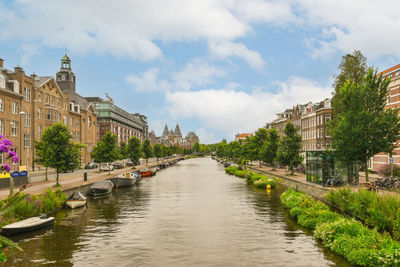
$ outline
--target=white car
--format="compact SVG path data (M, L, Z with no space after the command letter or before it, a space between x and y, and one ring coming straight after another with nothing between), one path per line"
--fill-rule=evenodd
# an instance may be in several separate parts
M99 168L101 172L102 171L113 171L114 169L114 165L113 167L112 163L101 163Z

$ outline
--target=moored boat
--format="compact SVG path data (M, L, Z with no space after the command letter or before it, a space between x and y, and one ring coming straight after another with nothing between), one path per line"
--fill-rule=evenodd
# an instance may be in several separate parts
M95 196L100 196L108 194L110 194L114 186L114 184L109 180L103 180L105 181L100 181L96 182L91 186L90 191L90 195Z
M43 214L42 216L29 218L15 223L9 224L3 227L1 231L1 235L8 236L21 233L28 232L43 228L52 225L54 221L54 217L47 217L47 216Z
M140 175L141 173L142 177L146 177L153 176L154 174L154 172L153 171L146 168L147 169L143 169L138 171Z
M66 200L66 206L73 209L76 208L84 206L87 202L87 197L85 196L80 192L73 192L71 196Z
M133 172L126 172L128 173L124 173L110 179L115 186L117 188L122 187L126 187L133 186L137 181L136 174Z

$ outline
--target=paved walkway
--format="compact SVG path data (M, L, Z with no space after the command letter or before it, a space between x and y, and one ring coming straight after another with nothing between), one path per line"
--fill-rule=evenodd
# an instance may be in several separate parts
M60 189L64 190L68 190L93 183L97 181L104 180L115 176L125 172L131 171L133 167L127 167L122 169L111 171L110 175L106 172L99 172L97 168L96 170L78 170L72 173L60 174L59 182L61 186ZM44 174L33 177L32 176L31 183L25 188L24 192L31 194L40 194L45 190L54 186L55 185L56 175L49 175L49 181L44 181ZM158 161L160 162L154 161L147 165L143 164L135 166L135 170L139 170L145 168L154 166L177 159L182 157L177 157ZM9 188L0 190L0 199L6 198L9 194ZM86 171L88 172L88 177L87 181L83 181L83 173ZM16 184L14 191L20 190Z

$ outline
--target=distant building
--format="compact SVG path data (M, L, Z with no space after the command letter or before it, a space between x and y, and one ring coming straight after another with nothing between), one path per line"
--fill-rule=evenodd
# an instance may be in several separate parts
M123 142L127 143L130 137L134 136L143 141L148 138L148 128L147 117L138 113L133 114L128 112L114 104L113 99L106 95L108 99L106 100L99 97L87 97L86 100L92 103L96 111L98 120L98 141L104 136L106 132L110 131L117 136L117 141L119 145L122 141Z
M167 125L165 125L162 135L163 136L156 137L154 131L151 131L149 138L150 141L153 145L157 143L160 144L168 146L172 145L176 145L182 148L191 148L194 144L199 142L199 138L198 137L194 132L189 132L184 139L182 133L178 124L177 124L175 128L175 130L169 130Z
M255 134L251 133L241 133L243 134L239 134L235 135L235 141L244 140L246 140L247 137L251 137Z

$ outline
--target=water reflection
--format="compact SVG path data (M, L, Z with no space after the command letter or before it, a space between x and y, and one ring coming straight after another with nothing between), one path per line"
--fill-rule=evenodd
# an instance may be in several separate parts
M25 266L43 264L62 266L114 266L266 266L348 266L347 262L320 247L311 234L298 226L282 208L280 204L280 195L285 188L279 187L269 194L247 186L244 180L226 175L222 167L210 159L190 159L160 172L154 177L142 180L139 185L128 188L121 188L107 196L96 198L89 198L88 207L77 210L63 210L57 213L55 225L49 229L15 238L24 249L24 253L11 254L7 266Z

